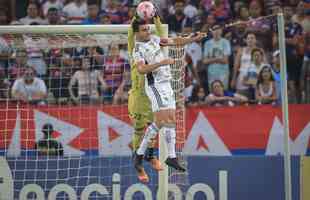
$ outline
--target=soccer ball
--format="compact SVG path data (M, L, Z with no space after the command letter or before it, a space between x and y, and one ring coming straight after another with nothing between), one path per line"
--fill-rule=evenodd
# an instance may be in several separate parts
M156 13L155 7L152 2L148 1L144 1L140 3L139 3L136 10L137 14L141 19L146 20L153 18L155 15L155 11Z

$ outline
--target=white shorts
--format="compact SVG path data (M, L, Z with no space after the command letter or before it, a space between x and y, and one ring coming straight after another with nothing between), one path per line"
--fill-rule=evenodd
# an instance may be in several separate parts
M148 97L151 103L153 112L157 112L161 110L170 109L176 109L176 104L175 99L174 92L169 81L166 82L156 83L152 84L154 85L149 85L145 87L145 90Z

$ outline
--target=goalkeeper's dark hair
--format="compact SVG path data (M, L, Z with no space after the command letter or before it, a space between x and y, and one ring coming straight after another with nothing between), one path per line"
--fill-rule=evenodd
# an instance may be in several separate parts
M142 25L146 24L146 21L145 21L141 19L137 18L132 22L132 26L131 24L133 31L134 32L139 32L139 26Z

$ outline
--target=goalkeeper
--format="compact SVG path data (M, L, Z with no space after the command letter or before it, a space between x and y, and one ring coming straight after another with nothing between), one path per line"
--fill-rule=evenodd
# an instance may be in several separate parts
M131 72L131 76L132 86L129 92L128 104L128 108L129 116L133 124L134 128L134 132L132 142L132 147L134 152L138 149L144 135L144 130L153 120L153 114L151 108L150 102L148 98L145 93L144 84L144 76L137 71L137 67L133 63L132 57L133 51L135 44L135 36L131 25L128 31L128 52L130 59ZM154 155L154 148L156 139L152 139L148 146L148 148L145 156L145 160L150 162L151 166L158 171L163 169L159 161ZM163 31L162 25L160 19L160 18L157 14L153 19L155 26L157 35L162 37ZM146 177L146 174L144 170L137 172L139 177ZM132 22L140 19L137 15L133 17Z

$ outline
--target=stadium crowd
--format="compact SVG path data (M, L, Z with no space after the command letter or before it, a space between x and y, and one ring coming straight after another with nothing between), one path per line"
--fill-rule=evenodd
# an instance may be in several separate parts
M193 43L185 47L186 74L184 95L188 106L208 105L213 106L233 106L239 104L281 104L280 57L276 18L276 13L283 12L285 23L288 87L289 103L310 103L310 0L161 0L156 2L163 23L168 23L170 35L186 34L198 31L209 32L208 37L200 43ZM130 87L130 68L125 45L112 44L107 47L69 48L55 48L44 50L44 39L37 39L26 35L22 36L26 49L11 49L9 43L10 37L3 34L0 38L0 101L17 100L43 105L51 103L64 104L87 104L91 103L120 104L126 104ZM73 24L128 24L135 13L135 6L137 2L129 0L30 0L10 1L0 0L0 25L50 25Z

